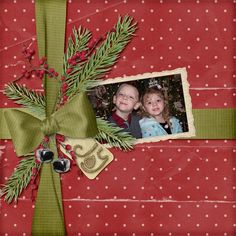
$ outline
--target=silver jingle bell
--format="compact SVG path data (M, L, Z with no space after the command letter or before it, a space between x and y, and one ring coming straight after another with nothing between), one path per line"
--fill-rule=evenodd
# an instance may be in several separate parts
M44 148L36 150L36 157L39 162L48 163L52 162L54 155L54 153L49 149L42 149Z
M70 160L63 158L59 158L59 159L54 161L53 163L53 167L54 171L56 171L58 173L64 173L69 171L70 169L70 164L71 166Z

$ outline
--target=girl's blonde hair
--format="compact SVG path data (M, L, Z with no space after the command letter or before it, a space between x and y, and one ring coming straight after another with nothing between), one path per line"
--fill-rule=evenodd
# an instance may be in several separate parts
M162 113L164 119L171 128L171 124L170 119L171 118L169 110L168 102L168 98L166 94L160 89L156 88L149 88L145 90L145 91L141 97L141 104L142 102L141 110L141 114L142 116L146 116L150 117L150 115L145 111L143 107L144 107L144 101L147 96L147 95L152 94L156 94L161 97L164 101L164 109Z

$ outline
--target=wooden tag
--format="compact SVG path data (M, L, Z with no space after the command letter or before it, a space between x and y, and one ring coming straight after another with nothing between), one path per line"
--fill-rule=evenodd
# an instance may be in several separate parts
M77 164L83 173L90 179L94 179L114 158L112 153L106 148L94 139L71 139L67 138L65 142L63 143L71 145L73 150L75 153L77 158L76 159ZM61 150L65 155L70 156L62 146Z

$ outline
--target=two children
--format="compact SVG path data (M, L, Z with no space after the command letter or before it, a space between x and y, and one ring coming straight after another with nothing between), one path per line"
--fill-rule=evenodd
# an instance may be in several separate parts
M115 110L111 116L108 120L113 123L115 123L136 138L154 137L157 136L170 134L174 134L183 132L181 125L178 119L174 117L169 115L168 104L162 91L159 89L150 88L145 91L141 99L141 104L139 98L139 93L138 89L134 86L130 84L124 83L118 89L116 93L113 98L113 102L115 105ZM143 112L143 118L140 117L132 111L139 109L140 105Z

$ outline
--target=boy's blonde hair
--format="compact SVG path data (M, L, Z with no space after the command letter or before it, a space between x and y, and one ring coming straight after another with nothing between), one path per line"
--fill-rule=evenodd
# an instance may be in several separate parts
M167 95L160 89L156 88L147 88L144 93L141 97L141 104L142 102L141 110L141 114L142 116L146 116L150 117L150 116L144 109L144 101L146 96L150 94L156 94L161 97L164 101L164 109L162 113L164 119L171 128L171 124L170 119L171 118L169 110L168 99Z
M125 83L121 83L118 88L115 94L116 95L119 93L122 88L126 86L130 86L134 88L137 92L138 96L138 101L140 97L140 94L138 89L134 84L125 82L123 82Z

